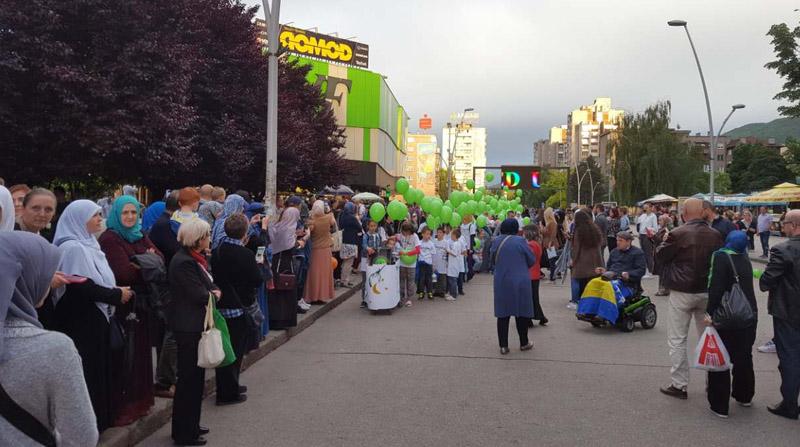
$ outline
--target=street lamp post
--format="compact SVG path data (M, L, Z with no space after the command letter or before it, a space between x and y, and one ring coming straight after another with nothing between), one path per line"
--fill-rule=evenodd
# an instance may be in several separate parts
M267 214L274 214L276 210L277 192L277 161L278 101L278 59L277 54L280 46L279 39L279 22L280 0L272 0L271 6L268 0L262 0L267 24L268 52L268 86L267 109L267 138L265 184L264 202Z
M466 114L468 112L474 111L474 108L465 108L462 115L460 122L456 127L455 134L452 139L448 153L447 180L447 197L449 197L452 191L452 168L454 160L454 153L456 141L458 137L460 129L463 125ZM447 122L448 134L448 138L449 140L451 132L448 130L452 128L451 123Z
M710 149L710 196L713 204L714 198L715 164L716 154L716 139L713 127L712 117L709 98L705 81L699 59L688 29L687 22L683 20L671 20L667 22L669 26L676 27L683 27L686 33L695 59L700 77L706 104L709 128L709 135L712 147Z

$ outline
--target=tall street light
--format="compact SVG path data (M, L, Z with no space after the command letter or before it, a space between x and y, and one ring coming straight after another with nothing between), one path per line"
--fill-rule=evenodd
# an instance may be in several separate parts
M268 86L267 109L267 138L265 184L264 204L268 215L274 214L276 210L277 192L277 168L278 94L278 51L280 46L279 37L280 26L279 22L280 0L272 0L271 6L268 0L262 0L267 25L268 55Z
M465 108L462 114L460 122L456 127L455 134L450 142L451 142L450 147L448 154L447 186L447 197L449 197L452 190L452 173L454 158L454 153L456 141L458 137L460 129L463 125L467 112L471 112L474 111L474 108ZM450 139L451 130L451 124L447 122L448 134L448 139Z
M685 31L689 41L697 66L701 81L706 104L709 128L709 135L712 147L710 149L710 196L712 204L714 200L715 162L716 156L716 140L713 127L711 108L705 81L699 59L688 29L687 22L683 20L671 20L667 22L669 26L676 27L683 27Z
M745 108L745 104L735 104L731 106L731 110L724 120L723 120L722 124L716 134L714 139L714 143L715 149L712 157L715 157L716 153L716 145L720 136L722 136L723 129L730 118L736 110ZM711 200L713 204L714 197L712 191ZM712 173L712 177L715 175Z

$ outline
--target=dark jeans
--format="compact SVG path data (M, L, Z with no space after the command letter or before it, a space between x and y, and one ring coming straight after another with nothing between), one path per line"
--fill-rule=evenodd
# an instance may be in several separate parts
M246 336L248 328L245 314L235 318L225 320L229 330L231 344L236 356L235 362L228 366L216 368L215 372L216 392L216 398L217 402L228 402L240 399L239 386L239 380L242 358L245 352L246 340Z
M497 329L500 347L508 347L508 334L510 322L510 317L505 317L501 318L497 318ZM528 330L531 319L526 317L515 317L515 322L520 341L520 346L524 346L528 344Z
M768 256L769 252L769 243L770 233L769 231L765 231L760 233L759 234L762 251L764 256Z
M424 262L419 262L417 266L417 293L434 293L432 278L433 270L432 265Z
M177 442L193 441L199 437L199 427L204 387L205 370L197 366L198 358L198 344L201 336L201 332L175 332L174 336L177 343L177 379L172 416L172 439Z
M650 273L653 273L654 263L654 248L653 243L651 239L645 235L639 235L640 246L643 251L645 255L647 271Z
M592 278L573 278L572 301L577 303L580 299L588 283Z
M448 290L449 294L454 298L457 298L458 294L458 279L457 277L447 276L447 280Z
M458 292L460 294L464 294L463 287L463 286L465 282L465 272L461 272L457 278L457 282Z
M756 325L750 328L734 330L718 330L721 339L729 354L733 365L732 370L719 372L708 372L707 398L712 410L722 414L728 414L730 397L739 402L750 403L755 393L755 380L753 368L752 348L756 337ZM731 374L733 378L731 383Z
M439 295L444 296L448 288L448 282L446 273L437 273L437 280L435 286L435 294Z
M532 295L533 307L533 319L539 321L546 320L542 309L540 304L539 287L540 280L531 280Z
M167 389L176 384L177 368L177 344L175 340L174 335L171 331L167 330L164 333L163 339L158 356L158 361L156 369L156 386L163 389Z
M779 369L782 381L780 390L785 408L797 408L798 404L798 396L800 393L800 325L795 325L783 319L773 318L774 334L774 341L776 345L779 362Z

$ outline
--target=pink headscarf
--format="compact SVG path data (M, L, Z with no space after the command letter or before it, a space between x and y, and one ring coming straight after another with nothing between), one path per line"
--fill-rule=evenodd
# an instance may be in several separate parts
M297 225L300 215L300 211L294 207L286 207L282 212L279 220L275 223L269 226L270 245L273 256L284 251L293 248L296 242L296 235Z

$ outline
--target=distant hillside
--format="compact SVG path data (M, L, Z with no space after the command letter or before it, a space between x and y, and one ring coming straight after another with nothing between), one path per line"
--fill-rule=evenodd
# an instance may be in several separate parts
M775 138L777 143L784 143L787 138L792 137L800 141L800 118L780 118L767 123L751 123L732 130L726 133L725 136L737 138L752 136L761 139Z

